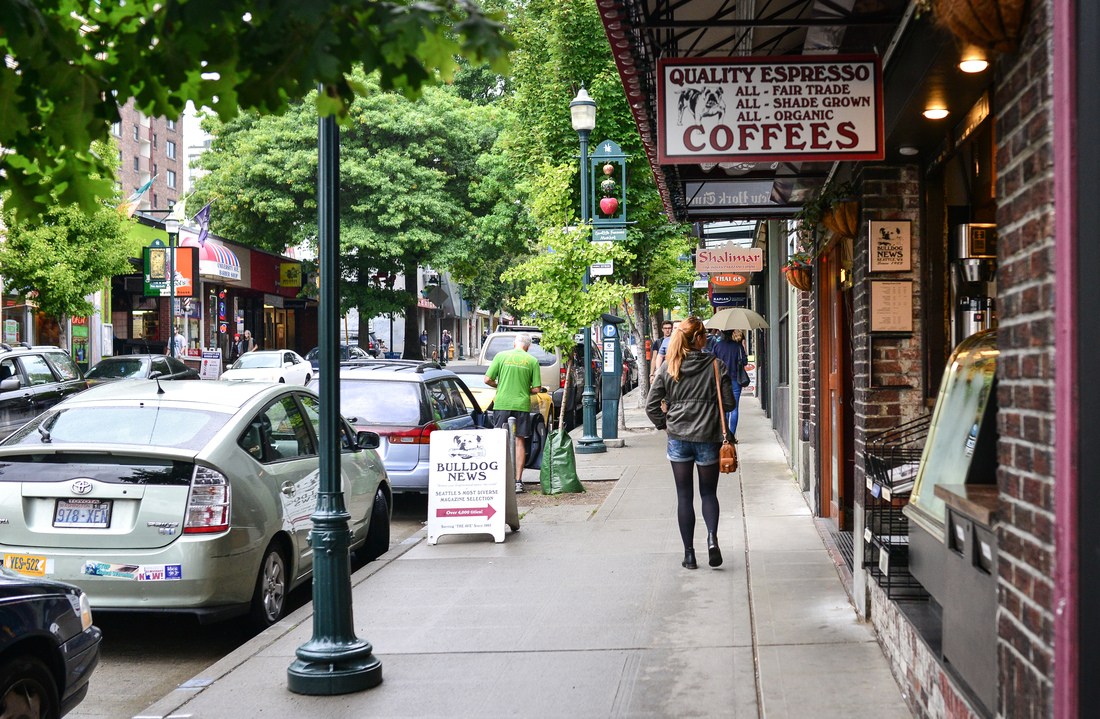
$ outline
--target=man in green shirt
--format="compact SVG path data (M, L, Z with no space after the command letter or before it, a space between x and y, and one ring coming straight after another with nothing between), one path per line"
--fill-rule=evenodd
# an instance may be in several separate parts
M533 340L528 333L517 333L514 342L514 349L498 353L493 359L485 377L485 383L498 389L493 403L494 425L498 428L507 428L510 417L516 420L515 454L516 464L516 493L524 492L522 481L526 450L526 438L531 434L531 395L541 392L541 372L537 359L527 352Z

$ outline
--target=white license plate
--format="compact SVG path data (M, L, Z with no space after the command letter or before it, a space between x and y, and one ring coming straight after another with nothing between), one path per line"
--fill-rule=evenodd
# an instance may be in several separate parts
M66 500L58 500L55 509L53 527L106 528L110 527L111 500L84 499L70 499Z

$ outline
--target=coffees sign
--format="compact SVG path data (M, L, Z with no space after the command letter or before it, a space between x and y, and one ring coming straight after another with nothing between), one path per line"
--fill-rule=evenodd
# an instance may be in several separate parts
M658 160L660 164L692 164L701 162L752 161L812 161L879 160L884 158L881 63L876 55L808 56L777 59L773 57L725 58L671 58L658 61Z

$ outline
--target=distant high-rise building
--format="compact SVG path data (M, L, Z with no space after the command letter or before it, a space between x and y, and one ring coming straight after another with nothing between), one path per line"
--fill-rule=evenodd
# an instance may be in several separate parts
M150 118L136 109L132 98L120 110L121 121L112 126L112 134L118 144L120 164L118 178L123 199L152 179L154 183L140 199L137 211L170 209L182 195L184 188L184 149L182 123L164 118Z

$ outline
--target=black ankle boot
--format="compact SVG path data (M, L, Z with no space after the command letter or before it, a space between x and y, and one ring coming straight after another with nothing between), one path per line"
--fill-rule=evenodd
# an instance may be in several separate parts
M682 565L684 568L693 569L697 569L698 567L695 554L693 548L686 548Z
M708 539L707 539L709 558L709 566L713 567L717 567L721 565L723 561L722 555L717 540L716 533L708 533Z

